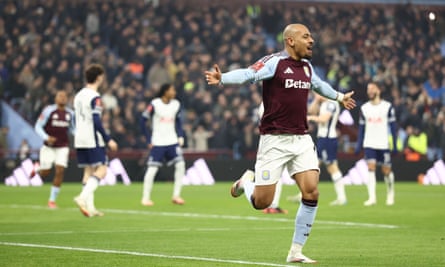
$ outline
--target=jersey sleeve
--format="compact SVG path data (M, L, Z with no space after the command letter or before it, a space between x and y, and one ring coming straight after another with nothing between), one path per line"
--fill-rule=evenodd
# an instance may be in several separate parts
M73 110L71 109L67 109L67 112L70 114L71 118L70 122L69 123L69 131L73 136L75 133L75 114Z
M363 114L364 114L363 109L363 108L362 106L360 110L359 121L359 125L365 125L365 118Z
M179 109L176 115L175 122L175 127L178 137L185 137L185 135L182 124L181 113L181 109Z
M388 122L391 123L396 121L396 116L394 107L392 105L389 107L388 116Z
M338 92L334 89L333 89L331 85L321 79L315 72L311 64L309 63L311 70L312 75L311 76L311 81L312 89L321 95L326 97L332 100L337 100L337 98Z
M100 97L101 96L96 96L98 97L94 97L91 102L91 109L93 114L97 114L101 115L102 114L103 106L102 101Z
M146 139L147 144L151 144L151 129L148 129L147 125L147 121L150 120L154 112L154 107L152 103L150 103L147 107L142 113L142 115L140 121L140 128Z
M262 58L252 65L247 68L239 69L235 70L222 74L221 80L221 84L243 84L247 82L255 82L269 79L273 77L274 75L280 58L277 56L270 55L272 56L267 56Z
M154 107L152 103L151 102L143 112L142 111L142 115L146 120L150 119L154 112Z
M39 116L39 117L36 122L34 128L37 133L43 140L47 140L49 136L45 131L44 128L48 120L52 110L50 106L46 107L44 109Z
M101 99L98 95L97 97L93 98L91 102L91 106L93 118L93 122L95 130L99 131L102 136L102 137L107 144L110 139L111 139L109 135L108 135L103 127L101 119L101 115L103 108Z

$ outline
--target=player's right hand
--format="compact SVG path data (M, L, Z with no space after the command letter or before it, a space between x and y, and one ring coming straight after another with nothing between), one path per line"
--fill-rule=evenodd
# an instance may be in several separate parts
M354 91L350 91L352 92L345 93L344 96L343 101L341 103L346 109L350 110L356 107L356 103L352 96L354 93Z
M109 148L113 151L117 151L118 147L117 143L113 140L111 138L108 142L108 144L107 144Z
M47 140L45 141L50 145L52 145L56 142L57 138L52 136L49 136Z
M205 75L207 83L207 84L212 85L216 85L220 84L221 80L221 75L222 75L218 65L216 63L214 66L214 71L205 71Z

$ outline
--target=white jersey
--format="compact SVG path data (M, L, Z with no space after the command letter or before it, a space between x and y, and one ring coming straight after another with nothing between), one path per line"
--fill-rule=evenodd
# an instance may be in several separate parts
M331 100L327 100L322 102L320 106L319 115L325 114L327 113L331 114L331 115L330 119L326 122L321 123L323 122L318 123L317 137L328 138L337 138L336 126L340 112L340 106L338 102L336 101Z
M74 99L75 121L76 129L74 139L74 144L75 148L88 148L103 147L106 145L100 132L95 130L93 118L93 114L102 114L102 106L100 96L98 92L89 88L85 87L76 94Z
M170 102L166 104L159 98L154 98L143 114L143 116L148 119L151 117L152 132L151 141L152 146L164 146L176 144L178 143L178 135L176 131L176 124L175 124L177 116L179 116L180 106L180 102L175 99L170 100Z
M392 104L385 100L381 100L378 104L374 105L369 101L362 105L361 109L361 113L359 123L360 125L364 125L365 127L363 146L364 148L381 149L389 149L389 140L388 136L390 132L389 124L395 121L395 112Z

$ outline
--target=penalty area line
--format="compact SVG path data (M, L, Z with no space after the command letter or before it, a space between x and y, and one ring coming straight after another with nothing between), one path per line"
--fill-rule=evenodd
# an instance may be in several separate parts
M191 256L169 255L153 253L149 253L130 251L109 250L103 249L86 248L78 247L58 246L52 245L36 244L24 243L8 242L4 242L0 241L0 245L6 246L25 247L63 250L76 251L108 254L127 255L133 256L152 257L170 259L176 259L189 260L209 262L213 262L233 264L248 265L264 266L287 267L297 267L294 265L287 265L271 263L261 262L254 262L241 260L219 259L215 258L199 257Z

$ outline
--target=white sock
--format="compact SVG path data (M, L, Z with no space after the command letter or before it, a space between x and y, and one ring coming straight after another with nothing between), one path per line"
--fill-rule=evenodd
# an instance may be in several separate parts
M391 172L386 176L384 178L386 184L387 190L387 194L390 195L390 194L394 195L394 176L393 172Z
M55 202L58 195L60 191L60 187L57 187L53 185L51 188L50 194L49 201Z
M99 184L99 180L98 178L94 176L90 176L87 181L80 195L80 198L86 200L92 195L90 194L94 194L94 193L97 188Z
M346 201L346 197L344 184L342 180L343 174L339 171L331 175L331 179L333 180L334 184L334 188L337 196L337 200L342 201Z
M255 183L253 181L245 180L247 181L243 181L243 183L244 193L248 202L252 204L251 199L251 197L253 194L255 186Z
M277 181L274 197L272 202L270 206L268 207L273 208L278 208L282 190L282 184L281 179Z
M143 188L143 201L149 201L152 189L155 176L158 170L158 167L156 166L149 166L146 172L144 177Z
M302 251L303 246L297 243L292 243L291 248L292 249L290 249L292 253L301 253Z
M86 204L88 208L88 210L93 211L97 210L96 209L94 202L94 192L92 193L88 196L86 200Z
M367 182L368 198L369 200L376 201L376 175L374 171L369 171L368 174L368 184Z
M185 174L185 163L184 161L180 161L175 164L174 180L174 184L173 197L174 198L180 197L181 193L182 185L182 181Z

